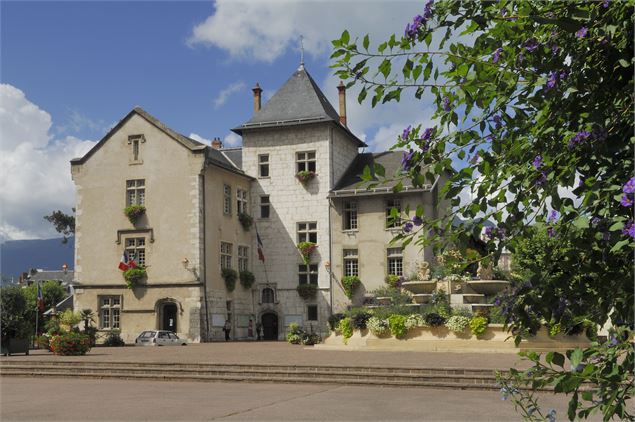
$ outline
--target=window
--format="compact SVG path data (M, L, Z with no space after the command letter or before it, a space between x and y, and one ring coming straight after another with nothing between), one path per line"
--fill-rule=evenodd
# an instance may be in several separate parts
M126 206L137 205L145 205L145 179L137 179L135 180L127 180L126 183L127 196L126 197Z
M298 243L304 242L308 242L317 243L317 222L302 222L298 224L298 231L297 229L298 237Z
M220 249L220 261L221 269L228 268L232 268L232 244L227 242L221 242Z
M401 212L401 203L399 199L391 199L386 201L386 227L391 228L400 227L401 223L399 217L393 219L391 218L392 208L396 209L398 214Z
M260 196L260 217L263 218L269 218L270 216L270 200L268 195L264 196Z
M307 308L307 320L310 321L318 321L318 312L317 305L308 305Z
M351 201L345 201L344 204L344 230L358 230L357 206L357 202Z
M239 214L242 213L247 213L248 208L247 203L247 191L241 189L237 189L237 211Z
M145 266L146 264L145 238L127 238L125 242L125 248L130 260L131 259L134 260L136 264L141 266Z
M316 151L310 151L308 152L300 152L296 153L296 158L297 172L306 171L316 172Z
M130 158L130 162L138 164L142 162L140 155L140 145L145 142L145 137L142 135L132 135L128 137L128 143L131 147L130 154L131 152Z
M262 291L262 303L274 303L274 293L273 289L269 288L264 288Z
M270 176L269 171L269 154L262 154L258 156L259 173L259 177L266 178Z
M403 257L401 248L388 248L387 252L388 270L388 274L391 274L401 276L403 275Z
M231 186L224 183L223 188L223 213L226 215L231 215Z
M343 249L344 269L344 276L359 276L358 257L358 249Z
M299 284L311 284L318 285L318 264L312 264L310 265L299 265Z
M248 247L246 246L238 246L238 270L241 271L247 271L248 269Z
M120 329L121 296L98 296L99 306L99 325L100 329L108 330L113 329Z

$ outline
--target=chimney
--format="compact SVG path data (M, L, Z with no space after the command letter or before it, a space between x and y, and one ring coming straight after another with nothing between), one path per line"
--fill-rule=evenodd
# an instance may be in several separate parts
M338 84L339 98L339 107L340 123L345 126L347 126L346 107L346 88L341 80L339 86Z
M254 113L260 111L261 107L261 96L262 90L257 82L254 88L252 88L252 89L254 97Z
M211 144L212 148L219 150L221 149L223 145L221 140L217 137L215 137L212 142Z

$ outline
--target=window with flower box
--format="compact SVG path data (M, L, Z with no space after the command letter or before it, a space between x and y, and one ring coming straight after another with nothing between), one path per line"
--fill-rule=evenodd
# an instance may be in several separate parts
M298 243L304 242L308 242L317 243L317 222L299 222L297 225L297 229Z
M99 310L99 328L105 330L120 329L121 296L98 296Z
M232 268L232 249L233 247L231 243L225 242L221 242L220 247L220 264L222 269L228 268Z
M297 173L305 171L316 172L316 151L307 151L305 152L300 152L296 153L296 165L297 167L296 171Z
M403 255L402 248L387 248L387 255L388 273L393 275L402 276L403 274Z
M135 263L140 266L146 266L146 240L143 236L138 238L125 238L125 248L129 258L130 259L134 260Z
M358 255L358 249L343 249L344 271L344 276L359 276Z
M298 272L299 276L299 284L309 284L318 285L318 265L314 264L306 265L303 264L299 266Z
M126 180L126 206L139 205L145 205L145 179L136 179L132 180Z

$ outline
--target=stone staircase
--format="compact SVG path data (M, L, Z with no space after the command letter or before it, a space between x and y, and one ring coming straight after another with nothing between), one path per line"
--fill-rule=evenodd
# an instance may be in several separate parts
M495 370L472 368L441 368L379 367L367 366L361 367L327 366L265 365L161 363L143 362L103 362L78 360L72 361L52 361L18 360L12 359L0 359L0 377L64 377L102 379L144 380L161 381L242 382L296 383L406 387L416 387L489 390L496 390Z

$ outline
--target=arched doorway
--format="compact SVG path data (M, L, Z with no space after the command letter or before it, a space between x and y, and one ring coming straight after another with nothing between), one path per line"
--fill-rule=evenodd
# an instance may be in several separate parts
M262 325L263 331L263 336L264 340L278 340L278 318L276 314L271 312L267 313L264 313L261 318Z
M167 302L167 303L162 304L161 308L160 327L161 330L165 330L175 332L177 331L177 319L178 311L176 303Z

